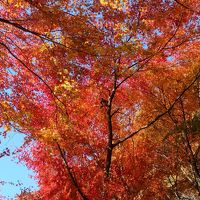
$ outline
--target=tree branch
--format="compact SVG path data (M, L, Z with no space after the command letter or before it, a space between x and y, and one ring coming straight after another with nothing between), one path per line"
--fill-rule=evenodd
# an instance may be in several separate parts
M168 40L160 47L158 49L155 53L151 55L139 60L133 64L126 68L128 69L124 70L127 71L132 68L136 66L142 62L141 66L128 76L123 79L116 87L118 88L126 81L133 76L137 72L141 69L142 69L144 65L148 63L150 60L156 56L161 52L167 48L167 46L172 40L176 35L180 27L183 15L182 13L181 16L177 26L174 32L170 38L168 38ZM145 63L142 63L143 61Z
M188 129L186 121L186 115L183 102L181 98L180 101L183 117L184 123L186 127L186 129L181 132L183 132L183 136L186 148L187 148L189 152L188 151L189 157L189 162L192 168L193 174L194 176L195 186L198 192L198 193L200 197L199 179L200 181L200 173L198 169L197 162L196 158L192 150L192 148L188 135Z
M73 184L82 198L84 200L88 200L88 199L79 186L76 179L71 171L71 170L65 157L63 150L62 151L61 147L58 142L56 142L60 155L66 167L66 169L70 177Z
M192 10L187 6L182 3L178 0L174 0L176 3L180 5L186 9L191 10L189 11L194 11Z
M39 38L43 41L44 40L46 40L53 43L54 44L58 45L64 48L69 49L76 52L80 52L88 54L88 52L83 50L79 48L74 48L61 43L56 41L52 38L47 36L47 35L40 33L37 32L24 27L21 25L17 23L13 22L12 21L14 20L9 20L1 18L0 17L0 22L5 23L10 25L27 33L30 33L35 36ZM98 54L92 53L90 51L90 55L93 56L99 56ZM106 55L100 55L105 57L109 57L111 56L104 54ZM71 38L73 38L72 36Z
M112 102L116 92L117 87L116 89L117 76L116 71L116 69L115 68L114 75L114 83L112 92L108 100L108 104L107 108L106 115L108 130L108 136L107 153L106 161L105 172L107 177L109 177L110 168L112 156L113 144L112 145L113 135L112 118Z
M123 138L119 139L119 141L117 141L114 145L113 143L113 148L122 143L131 138L135 135L151 126L152 125L156 122L166 114L170 112L173 108L175 105L181 98L190 87L200 78L200 71L199 71L194 79L180 94L174 101L168 109L164 112L157 116L151 121L146 125L142 127L136 131L130 134Z
M62 46L66 48L70 48L68 47L67 46L60 43L56 41L51 38L50 38L45 35L32 30L28 29L17 23L13 22L10 20L5 19L1 18L0 17L0 22L2 22L10 25L15 27L16 28L21 30L27 33L31 33L31 34L36 36L43 40L47 40L54 43L55 44L57 44Z
M69 116L67 111L66 106L54 93L54 92L50 86L48 84L41 76L36 73L29 67L20 59L11 51L7 45L1 42L0 41L0 45L1 45L6 48L7 51L20 63L31 73L41 81L44 83L44 84L49 90L54 98L58 100L65 108L65 109L64 113L68 116Z

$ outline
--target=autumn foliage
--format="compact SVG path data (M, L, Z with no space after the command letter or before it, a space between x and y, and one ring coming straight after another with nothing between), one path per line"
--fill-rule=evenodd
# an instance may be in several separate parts
M39 191L27 192L22 192L17 199L71 200L78 199L90 200L113 199L134 200L200 199L200 193L200 52L200 0L121 0L68 1L42 0L9 0L0 2L0 74L0 125L5 128L5 133L12 129L26 135L26 140L24 144L19 150L18 156L27 166L35 171L39 187Z

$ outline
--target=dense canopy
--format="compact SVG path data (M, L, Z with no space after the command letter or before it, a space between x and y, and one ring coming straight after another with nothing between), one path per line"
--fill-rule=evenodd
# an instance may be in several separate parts
M23 191L19 194L18 199L67 200L81 199L88 200L119 200L151 200L200 199L200 60L200 0L81 0L77 1L67 0L1 0L0 8L0 124L5 130L4 135L11 129L26 135L26 139L18 154L19 159L36 172L39 190L31 192Z

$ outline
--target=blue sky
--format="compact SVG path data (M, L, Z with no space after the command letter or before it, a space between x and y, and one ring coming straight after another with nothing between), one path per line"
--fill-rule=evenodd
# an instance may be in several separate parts
M19 194L21 189L26 188L31 188L32 190L37 189L37 184L35 180L29 177L34 174L34 172L30 170L24 165L21 163L17 163L17 159L13 158L12 154L11 156L5 156L1 158L0 159L0 181L5 181L5 184L0 184L0 193L3 197L3 200L13 200L16 194ZM22 134L10 131L12 132L8 133L7 137L6 139L1 136L0 137L1 144L0 145L0 154L6 148L10 148L11 152L22 145L24 140L24 136ZM23 184L18 186L10 184L11 183L12 183L16 184L19 182Z

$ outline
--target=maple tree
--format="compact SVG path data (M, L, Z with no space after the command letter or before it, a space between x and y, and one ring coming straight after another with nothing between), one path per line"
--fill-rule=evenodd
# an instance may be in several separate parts
M1 72L0 83L0 121L6 132L12 129L27 135L25 142L19 151L18 158L35 171L40 190L32 192L23 191L17 198L22 199L151 199L198 199L200 194L200 146L199 141L200 119L199 115L200 95L199 81L200 73L200 59L199 22L200 4L198 0L117 1L108 0L93 1L9 0L0 2L0 31L1 35L0 44L0 68Z

